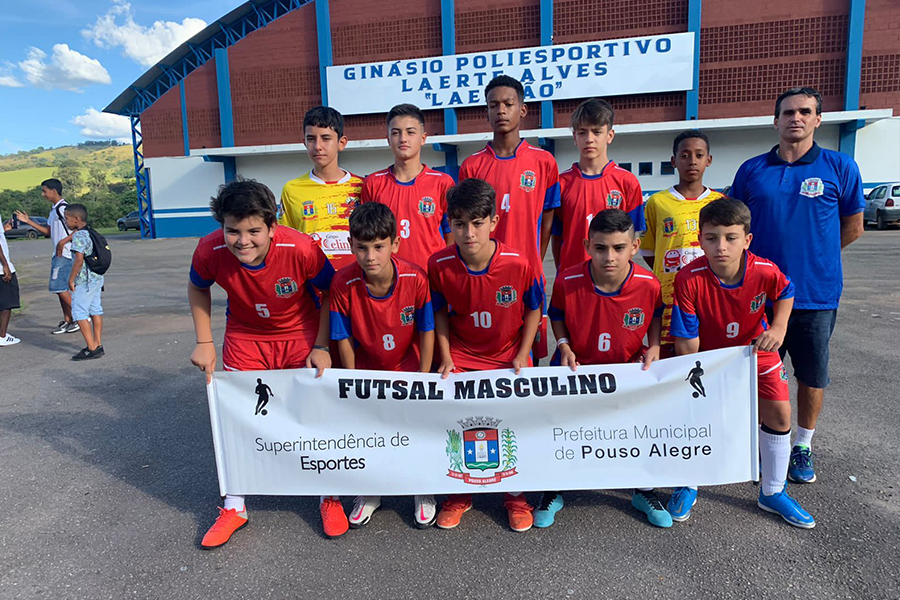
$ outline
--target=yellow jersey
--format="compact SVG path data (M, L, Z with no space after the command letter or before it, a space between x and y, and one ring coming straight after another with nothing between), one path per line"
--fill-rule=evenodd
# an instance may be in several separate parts
M336 270L355 262L349 243L349 217L353 210L360 202L363 183L363 178L346 171L341 179L335 182L325 182L311 171L286 183L282 191L279 209L279 223L310 235L321 248Z
M663 301L666 306L663 316L661 337L663 344L675 344L670 334L671 310L675 277L680 269L695 259L703 255L699 240L699 212L709 202L724 197L720 192L706 188L697 199L687 199L672 188L655 193L647 201L644 208L646 224L646 231L642 240L641 255L647 257L653 257L654 263L652 271L661 283Z

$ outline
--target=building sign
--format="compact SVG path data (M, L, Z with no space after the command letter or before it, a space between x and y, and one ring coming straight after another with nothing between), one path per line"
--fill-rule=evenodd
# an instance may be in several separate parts
M398 103L411 103L427 110L481 105L485 103L484 88L493 77L504 73L523 82L527 102L688 90L692 88L694 63L694 33L680 33L507 50L422 58L398 61L335 66L326 68L330 105L346 115L385 112Z

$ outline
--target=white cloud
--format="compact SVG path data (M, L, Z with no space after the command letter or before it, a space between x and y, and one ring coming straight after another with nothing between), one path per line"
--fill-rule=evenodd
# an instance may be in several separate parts
M90 106L83 115L76 116L70 122L80 127L80 134L88 138L97 139L114 139L121 142L131 142L131 128L129 118L124 116L100 112Z
M18 66L28 84L43 89L59 89L80 92L82 87L93 84L111 84L111 79L109 73L98 60L91 58L71 49L65 44L55 44L49 59L44 51L35 47L29 49L26 60L19 62Z
M106 14L97 18L96 23L81 32L86 38L102 48L122 47L122 51L125 56L145 67L153 65L174 49L207 26L205 21L195 18L185 18L180 23L173 21L156 21L149 27L134 22L134 14L130 4L124 0L114 0L113 5Z
M15 88L24 87L24 84L12 75L8 74L0 74L0 87L10 87Z

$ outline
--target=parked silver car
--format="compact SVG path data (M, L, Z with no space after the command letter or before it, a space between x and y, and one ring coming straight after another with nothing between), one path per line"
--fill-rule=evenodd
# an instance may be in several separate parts
M133 211L125 216L118 219L117 222L117 227L119 231L125 231L131 228L140 230L140 215L139 211Z
M875 222L878 229L883 231L889 224L900 222L900 181L881 185L875 188L867 195L864 212L864 222Z

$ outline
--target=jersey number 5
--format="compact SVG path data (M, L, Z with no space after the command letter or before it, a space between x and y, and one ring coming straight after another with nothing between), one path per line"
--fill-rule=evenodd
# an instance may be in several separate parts
M255 307L258 315L263 318L270 318L270 312L266 305L267 304L256 304Z

